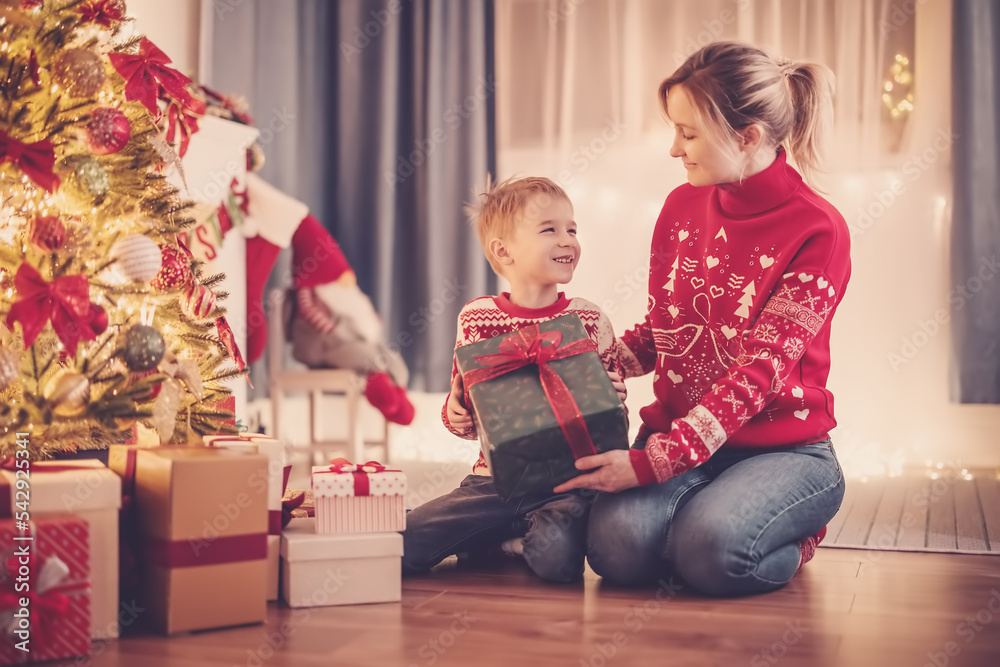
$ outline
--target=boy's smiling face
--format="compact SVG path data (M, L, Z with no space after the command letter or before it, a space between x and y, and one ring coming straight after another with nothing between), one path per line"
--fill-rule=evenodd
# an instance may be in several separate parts
M569 283L581 256L581 248L577 238L577 225L573 218L573 206L564 198L538 194L534 196L528 204L511 237L502 242L503 250L497 254L504 269L504 277L513 285L518 284L525 287L537 288Z

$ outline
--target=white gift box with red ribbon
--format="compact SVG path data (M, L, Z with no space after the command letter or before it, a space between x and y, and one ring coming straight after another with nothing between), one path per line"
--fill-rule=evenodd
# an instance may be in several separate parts
M362 464L353 464L343 459L334 459L329 466L314 466L312 470L312 484L315 500L316 533L328 533L396 532L405 530L405 517L404 500L406 492L406 477L402 471L390 469L374 461Z
M268 474L266 480L253 479L247 480L249 492L259 493L266 492L268 501L268 526L267 549L268 571L268 600L278 600L278 592L280 536L282 529L282 499L291 470L291 456L287 446L278 440L257 434L225 435L203 436L205 446L233 449L240 449L265 455L268 459Z
M282 576L282 599L291 607L316 607L355 604L398 602L401 598L401 559L403 552L403 536L394 532L335 535L318 534L314 518L300 518L291 522L282 534L281 542Z

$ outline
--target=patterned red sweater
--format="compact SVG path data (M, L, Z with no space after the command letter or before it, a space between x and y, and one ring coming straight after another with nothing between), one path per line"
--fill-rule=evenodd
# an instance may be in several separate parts
M631 450L632 463L641 484L660 483L706 461L719 447L777 447L801 445L823 440L835 423L832 395L826 387L830 365L830 322L850 277L849 230L839 212L802 182L801 176L787 164L783 150L771 166L737 185L699 187L683 184L669 195L657 221L652 242L648 313L644 321L623 335L630 376L654 372L654 403L641 409L640 441L646 439L645 450Z
M588 335L597 345L598 353L606 368L624 377L626 372L622 364L624 353L621 343L615 336L611 323L601 310L591 302L580 298L567 299L561 291L556 302L546 308L532 309L517 306L509 300L509 293L504 293L500 296L484 296L467 303L461 310L458 318L457 347L511 332L529 325L549 320L560 315L578 314ZM442 422L453 434L466 439L477 439L478 435L474 426L464 430L454 428L447 418L447 398L441 412ZM491 475L481 453L473 469L474 474ZM453 357L452 380L458 373L457 362Z

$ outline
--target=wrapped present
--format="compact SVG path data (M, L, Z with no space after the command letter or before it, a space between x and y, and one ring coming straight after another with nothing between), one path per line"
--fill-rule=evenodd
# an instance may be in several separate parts
M293 521L283 533L281 539L282 581L282 599L291 607L314 607L369 603L396 602L401 599L401 559L403 552L403 536L396 532L330 535L317 533L316 519L306 518Z
M463 378L467 402L473 413L482 449L499 495L507 500L538 492L545 492L582 473L575 468L575 459L611 450L628 448L628 425L624 407L579 317L575 314L561 316L511 333L459 347L455 351L458 368Z
M91 589L90 598L91 638L111 638L119 636L119 581L117 561L119 550L118 516L121 503L121 482L118 476L97 460L82 459L73 461L47 461L31 462L27 470L30 476L30 518L34 519L71 514L87 521L90 544L90 573ZM12 458L0 463L0 518L13 517L11 509L15 507L17 464Z
M123 477L123 487L132 489L134 515L127 529L135 535L139 607L144 607L148 625L165 634L262 622L266 612L268 510L266 494L254 492L249 480L266 479L268 459L260 454L217 448L181 446L143 448L113 444L109 453L109 466Z
M79 517L60 515L28 521L26 529L19 520L0 520L0 551L3 555L3 571L0 581L0 666L69 658L89 653L91 644L90 569L91 560L88 521Z
M258 493L266 491L268 508L268 536L267 540L268 580L268 600L278 600L279 559L280 537L282 525L283 496L292 467L290 453L286 445L280 441L262 435L252 434L241 434L233 436L227 435L204 436L203 441L206 446L254 452L267 456L268 465L266 482L261 480L250 480L251 489Z
M312 484L315 501L316 530L320 533L399 532L405 529L404 499L406 491L406 477L401 471L389 469L374 461L359 465L353 464L344 459L334 459L329 466L313 466L312 471Z

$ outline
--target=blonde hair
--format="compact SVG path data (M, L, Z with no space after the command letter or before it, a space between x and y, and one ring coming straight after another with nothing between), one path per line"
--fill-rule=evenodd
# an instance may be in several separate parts
M823 140L832 123L833 73L825 66L773 58L760 49L736 42L715 42L704 47L689 57L658 89L662 111L667 114L666 100L671 88L680 84L690 96L699 119L715 144L725 145L725 141L752 124L760 124L769 140L785 149L808 182L820 167Z
M490 243L494 238L506 239L510 237L530 206L544 205L556 198L562 198L569 202L568 194L557 184L546 177L512 177L498 184L488 173L484 191L476 196L478 201L466 205L465 211L476 230L485 255L494 271L501 275L500 268L489 248ZM542 204L535 197L539 195L545 197Z

